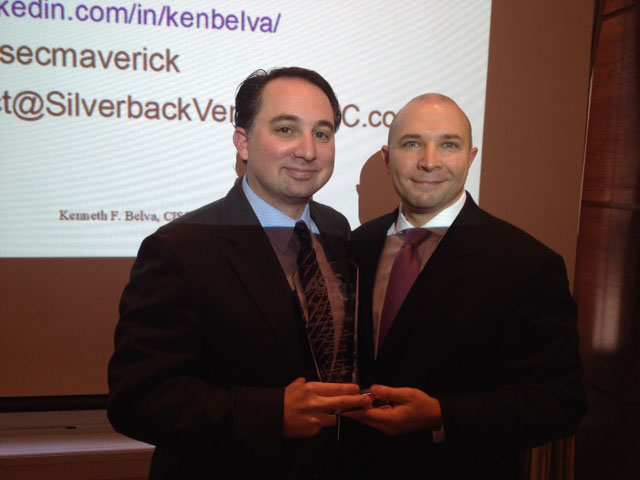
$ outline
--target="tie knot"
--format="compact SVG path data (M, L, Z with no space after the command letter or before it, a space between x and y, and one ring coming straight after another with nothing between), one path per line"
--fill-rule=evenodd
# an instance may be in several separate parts
M426 240L431 233L429 230L422 228L412 228L404 230L405 242L412 245L414 247L416 247Z
M309 229L306 224L303 220L298 220L295 224L294 229L295 233L299 235L299 236L304 235L310 236L310 233Z
M298 237L302 245L311 245L311 233L305 222L302 219L296 222L294 228L294 232Z

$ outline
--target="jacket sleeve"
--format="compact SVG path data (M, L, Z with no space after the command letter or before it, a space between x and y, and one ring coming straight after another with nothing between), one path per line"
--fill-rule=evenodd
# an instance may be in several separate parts
M282 441L284 388L234 385L229 385L228 372L220 371L220 377L226 379L224 384L216 384L216 365L205 365L208 360L205 339L215 331L205 318L201 286L196 284L184 259L184 253L174 240L160 231L147 238L142 245L120 303L120 319L115 332L115 351L109 365L108 376L110 391L108 416L117 431L147 443L204 452L208 455L224 457L240 451L263 452L265 457L273 455Z
M554 438L574 433L578 423L586 414L586 404L582 387L582 366L578 350L577 315L575 303L569 291L564 263L559 255L551 254L537 265L533 273L524 283L514 290L513 297L507 307L498 342L498 354L502 368L498 387L467 394L445 395L440 398L447 443L502 444L521 444L535 446Z

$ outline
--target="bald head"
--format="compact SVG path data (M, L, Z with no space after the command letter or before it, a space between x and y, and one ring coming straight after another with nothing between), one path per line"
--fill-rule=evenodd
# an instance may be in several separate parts
M447 104L455 108L459 113L466 126L470 145L473 145L472 138L472 129L471 124L467 116L454 100L447 96L439 93L425 93L414 98L403 107L396 115L389 129L388 142L391 146L392 142L392 138L397 132L399 125L403 120L403 116L406 115L405 111L417 103L432 104Z
M391 176L393 186L402 200L402 212L410 223L415 226L422 226L441 211L450 206L462 196L468 172L477 152L476 148L472 146L470 121L453 99L440 94L431 93L416 97L398 112L389 131L389 145L382 147L382 154Z

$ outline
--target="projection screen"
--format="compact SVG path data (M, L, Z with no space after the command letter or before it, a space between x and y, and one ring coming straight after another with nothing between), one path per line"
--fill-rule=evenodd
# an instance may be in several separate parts
M330 181L314 198L345 213L353 229L360 224L358 190L363 165L386 143L387 129L395 113L411 98L424 92L441 92L454 98L470 117L478 150L466 187L478 201L482 147L491 8L490 0L323 1L132 1L10 0L0 2L0 265L5 303L0 309L0 397L106 393L106 367L117 317L115 291L122 291L131 262L143 238L177 216L224 196L236 179L234 147L232 143L234 98L237 85L255 69L294 65L318 70L332 85L342 105L344 122L337 133L335 171Z

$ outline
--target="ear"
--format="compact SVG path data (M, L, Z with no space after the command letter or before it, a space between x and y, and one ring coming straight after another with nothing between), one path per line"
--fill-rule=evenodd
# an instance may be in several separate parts
M235 129L233 136L233 142L240 158L245 162L248 161L249 156L248 149L248 134L244 128L239 127Z
M470 152L469 163L469 167L470 167L474 160L478 152L478 148L477 147L473 147Z
M384 160L387 169L387 173L390 173L390 166L389 147L385 145L381 147L381 154Z

